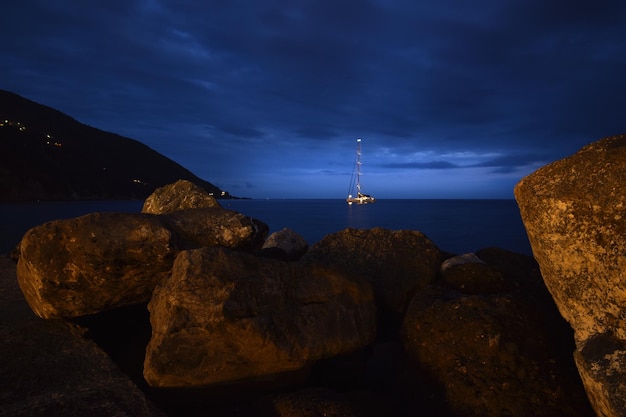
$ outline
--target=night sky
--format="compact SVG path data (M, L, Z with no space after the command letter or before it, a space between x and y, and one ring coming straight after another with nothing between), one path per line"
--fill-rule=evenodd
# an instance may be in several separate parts
M352 172L357 138L362 138L363 191L378 198L513 198L513 186L527 174L605 136L626 133L626 2L621 0L428 0L212 0L100 0L7 0L0 11L0 87L59 110L88 125L136 139L234 195L256 198L346 198Z

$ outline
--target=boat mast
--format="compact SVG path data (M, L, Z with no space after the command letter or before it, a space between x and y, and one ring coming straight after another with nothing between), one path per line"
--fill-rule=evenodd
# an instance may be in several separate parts
M356 185L357 197L361 195L360 189L361 187L360 183L360 179L361 171L360 173L361 163L361 138L357 138L357 149L356 160L357 170Z

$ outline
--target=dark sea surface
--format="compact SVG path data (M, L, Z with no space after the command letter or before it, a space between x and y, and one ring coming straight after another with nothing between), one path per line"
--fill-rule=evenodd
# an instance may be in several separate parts
M269 225L271 233L286 227L300 233L311 245L320 240L326 235L348 227L362 229L380 227L395 230L407 229L420 231L430 238L440 249L454 253L473 252L486 247L495 246L515 252L533 256L516 202L512 200L381 200L369 205L347 205L343 199L315 200L253 200L220 200L220 204L224 207L258 219ZM144 201L82 201L74 202L9 203L0 204L0 253L9 253L29 228L50 220L74 217L98 211L140 212Z

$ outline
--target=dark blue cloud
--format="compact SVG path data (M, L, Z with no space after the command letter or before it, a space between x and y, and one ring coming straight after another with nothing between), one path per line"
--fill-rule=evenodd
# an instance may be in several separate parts
M140 0L122 2L26 1L6 3L0 17L1 87L65 112L84 123L138 139L220 186L250 192L253 196L342 197L350 177L356 137L363 137L364 179L394 196L425 195L433 183L454 195L454 187L471 175L475 189L462 184L463 193L482 197L495 190L511 190L516 181L541 165L560 158L601 137L626 131L623 110L626 106L626 24L626 3L607 0L529 0L477 1L469 3L396 0L343 1L277 0L268 2Z

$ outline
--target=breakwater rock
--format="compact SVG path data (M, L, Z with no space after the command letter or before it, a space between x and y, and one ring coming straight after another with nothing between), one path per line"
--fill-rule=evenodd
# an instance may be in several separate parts
M626 135L608 137L586 146L573 155L543 167L520 181L515 188L515 194L534 255L540 266L543 278L561 313L574 330L576 343L575 360L597 415L605 416L626 416L626 290Z
M593 416L572 357L573 336L546 289L534 259L493 247L457 256L443 252L419 231L363 230L347 229L327 236L307 249L293 231L284 230L268 237L264 223L218 207L176 209L188 185L173 184L163 206L176 208L124 217L102 213L32 228L19 245L17 280L33 312L49 321L67 322L84 331L72 337L93 339L143 391L150 402L168 416L387 416ZM0 393L1 400L11 394Z

